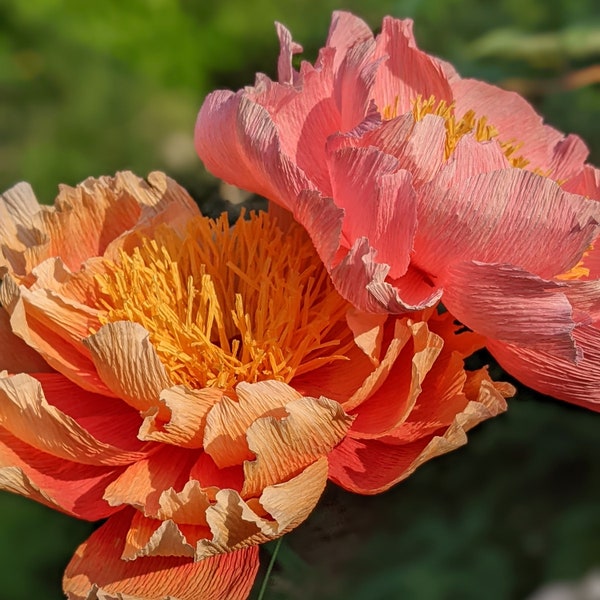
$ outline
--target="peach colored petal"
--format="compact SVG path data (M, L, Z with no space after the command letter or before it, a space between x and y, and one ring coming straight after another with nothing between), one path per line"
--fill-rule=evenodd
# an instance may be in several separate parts
M160 508L157 512L157 518L161 520L167 520L169 519L181 524L201 525L206 526L206 511L210 505L211 499L209 493L202 488L197 480L191 480L186 483L181 492L177 492L172 488L165 490L161 495L159 499ZM211 490L211 492L216 493L216 489Z
M348 311L346 315L347 324L354 334L354 340L356 344L370 359L375 366L379 364L383 334L383 326L387 320L387 316L382 314L364 313L352 307Z
M405 346L411 338L411 330L407 325L405 320L401 321L396 321L393 325L393 336L386 349L384 357L377 366L369 375L365 377L361 384L351 396L342 403L345 410L349 412L353 411L369 398L376 394L379 389L386 383L390 373L400 354Z
M146 557L131 561L121 560L119 556L132 518L132 512L122 511L107 522L80 546L67 567L63 581L63 588L69 600L106 600L119 598L130 600L164 600L168 597L184 600L245 600L250 592L258 567L258 547L250 547L236 552L208 558L198 562L180 557Z
M245 460L244 467L245 480L241 495L246 498L260 495L261 491L267 487L290 479L319 458L328 454L330 450L342 440L347 432L352 420L337 402L324 398L301 398L287 403L285 407L287 414L282 420L271 416L257 419L248 428L246 435L250 451L257 457L254 461Z
M137 411L117 398L92 393L84 390L59 373L35 373L31 376L40 382L47 402L58 410L72 419L91 436L104 443L134 454L138 458L144 456L157 448L157 445L139 440L137 435L142 419ZM119 422L119 427L115 428L115 422Z
M287 414L282 409L290 402L298 399L302 396L292 388L284 383L271 380L252 384L240 383L236 388L237 402L224 396L222 400L211 409L207 416L204 439L204 448L220 468L240 464L245 460L253 457L248 445L246 434L248 427L258 418L273 415L283 416Z
M158 419L159 409L154 407L146 410L144 421L139 432L139 439L157 441L187 448L201 448L203 444L207 413L223 398L223 392L215 388L189 389L181 385L165 389L160 392L159 402L169 411L170 416L166 422Z
M262 543L281 536L295 528L308 517L314 508L323 491L327 478L327 459L322 457L309 466L298 475L286 482L266 487L259 499L260 504L272 518L259 516L251 507L251 503L244 501L238 493L233 490L221 490L216 497L216 503L207 510L207 520L212 533L212 540L199 540L196 552L198 558Z
M0 413L0 424L13 435L34 448L57 457L79 463L94 465L123 465L131 463L144 457L145 452L129 452L96 439L74 419L49 404L46 399L40 382L25 373L12 376L4 376L0 375L0 402L2 406Z
M82 341L90 353L93 362L101 379L114 394L120 397L131 406L141 411L145 411L151 408L156 409L160 418L166 421L169 417L169 411L159 400L161 392L172 385L167 373L149 339L149 332L139 324L129 321L120 321L104 325L94 334Z
M117 510L109 506L102 498L105 487L121 473L122 467L106 466L98 467L77 463L54 457L24 443L4 429L0 427L0 488L29 497L52 508L80 518L92 521L105 518Z

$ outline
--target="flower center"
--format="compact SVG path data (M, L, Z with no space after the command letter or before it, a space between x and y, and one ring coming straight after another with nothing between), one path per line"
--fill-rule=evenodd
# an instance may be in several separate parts
M150 339L173 382L192 387L216 387L229 391L240 381L254 382L268 378L288 382L294 377L344 357L353 342L345 317L348 305L335 290L307 235L297 224L284 233L267 213L258 213L230 228L225 214L216 220L200 217L190 220L183 238L167 226L160 226L150 238L143 237L131 253L121 252L118 262L105 261L106 273L97 277L102 323L126 320L137 322L149 331Z

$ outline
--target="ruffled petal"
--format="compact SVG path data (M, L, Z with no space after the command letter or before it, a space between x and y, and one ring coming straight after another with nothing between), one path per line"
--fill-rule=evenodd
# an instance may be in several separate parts
M453 96L443 68L436 59L417 48L413 33L413 22L409 19L402 20L384 17L381 34L376 38L377 46L375 57L388 57L378 72L373 93L377 104L381 111L388 106L398 114L402 114L411 110L413 103L419 95L426 99L433 95L438 101L445 100L452 103Z
M311 187L304 175L282 151L277 130L267 110L240 93L236 94L224 91L216 91L207 97L199 113L195 130L195 144L197 152L208 170L229 183L261 195L288 208L293 207L295 199L300 190Z
M398 161L393 157L374 148L341 149L330 157L330 174L332 182L334 200L337 206L344 210L342 237L347 247L351 246L357 238L366 237L377 252L376 258L378 262L390 265L389 277L396 278L405 274L409 264L417 222L416 195L412 185L412 175L407 171L399 169Z
M365 494L374 494L382 492L409 476L421 465L430 459L453 450L467 442L466 431L484 420L493 417L507 409L503 395L492 383L488 377L477 382L476 399L468 403L462 412L457 414L449 427L442 427L432 432L424 432L424 436L415 440L412 434L404 439L402 428L381 439L359 439L348 437L329 454L329 476L334 482L350 491Z
M254 546L230 553L207 558L197 562L189 559L176 557L147 557L129 561L121 560L120 555L132 517L132 511L121 511L96 531L80 546L67 567L63 581L63 588L69 600L107 600L127 597L132 600L163 600L168 597L183 600L245 600L250 592L258 567L258 548Z

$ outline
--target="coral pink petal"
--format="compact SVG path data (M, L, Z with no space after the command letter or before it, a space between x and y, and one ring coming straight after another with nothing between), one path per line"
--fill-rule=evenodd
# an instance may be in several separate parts
M302 46L294 42L291 34L287 28L279 23L275 24L280 44L280 52L278 60L278 80L280 84L287 84L292 85L296 79L297 75L292 66L293 55L303 52Z
M378 72L373 93L379 108L389 107L399 114L408 112L419 94L426 100L433 95L438 100L452 101L452 92L443 68L436 59L417 48L413 33L413 23L410 19L402 20L386 17L383 21L382 33L377 37L377 46L376 57L389 57L381 67Z
M335 152L330 159L330 173L333 189L333 197L337 206L345 210L342 234L346 247L351 247L356 239L362 237L368 238L372 247L377 251L376 258L378 262L390 265L389 277L396 278L405 274L409 263L417 224L416 217L416 195L412 185L412 176L408 171L398 170L398 161L393 157L374 148L347 148Z
M311 187L303 174L282 151L275 125L266 109L242 95L224 91L217 91L207 97L198 115L195 131L195 144L197 152L208 170L229 183L261 195L288 208L292 207L297 193L302 189Z
M583 357L577 363L563 359L551 353L503 343L495 340L488 340L487 347L503 368L521 382L537 391L554 397L595 411L600 412L600 372L598 368L600 361L600 322L589 325L577 327L573 333L577 345L583 352Z
M184 600L245 600L250 593L258 568L258 547L254 546L234 552L219 555L195 562L189 558L169 557L143 557L129 562L120 558L132 517L133 511L123 511L110 519L85 542L80 546L67 567L63 581L63 588L69 600L102 600L112 598L127 598L133 600L163 600L168 597Z
M334 11L328 36L326 46L335 48L336 54L334 64L334 69L336 72L349 51L352 47L365 42L373 40L373 35L371 29L363 20L348 12L344 11Z
M600 204L565 192L552 181L524 170L515 169L482 174L462 181L446 191L432 184L421 189L418 206L419 229L415 241L415 262L429 272L439 273L445 264L458 260L474 260L483 262L513 264L545 278L565 272L578 263L583 253L597 234L600 217Z
M451 314L468 327L482 335L509 343L547 351L568 360L575 360L577 356L573 335L574 324L572 307L562 285L542 279L511 265L498 265L473 262L451 264L440 279L444 289L444 304Z
M4 429L0 427L0 489L26 496L53 508L82 519L93 521L105 518L116 511L103 500L103 494L106 486L122 472L123 467L96 467L68 461L54 457L22 442Z

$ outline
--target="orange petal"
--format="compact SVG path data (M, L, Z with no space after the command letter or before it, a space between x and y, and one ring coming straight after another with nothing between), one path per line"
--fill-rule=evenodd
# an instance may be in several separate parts
M180 600L245 600L250 592L258 567L258 547L250 547L235 552L207 558L197 562L186 558L174 557L145 557L130 561L119 559L132 518L132 511L122 511L93 533L91 537L80 546L67 567L63 581L63 588L69 600L104 600L120 598L131 600L164 600L171 597Z
M148 516L156 517L161 509L160 498L164 491L170 489L182 489L190 478L190 471L197 459L197 453L171 446L163 446L150 456L131 465L118 477L106 487L104 497L111 506L119 506L123 504L128 504L138 509Z
M351 491L364 494L374 494L382 492L409 476L422 464L430 459L453 450L467 442L466 432L475 425L506 410L506 405L503 392L508 391L502 387L500 392L489 378L479 373L473 376L472 387L477 389L477 400L469 402L463 410L456 415L449 427L443 427L419 439L405 443L402 437L402 428L379 440L346 438L329 455L330 470L329 475L334 482ZM474 391L469 389L469 395Z
M287 404L285 408L288 415L280 420L274 417L260 418L250 425L247 432L248 447L256 456L255 461L245 461L244 466L245 482L241 493L244 498L258 496L265 487L287 481L319 458L328 454L331 449L343 439L352 421L337 402L324 398L301 398Z
M359 437L371 436L378 437L398 426L407 418L414 406L421 391L421 384L435 362L443 346L443 340L429 330L425 322L414 323L410 320L398 320L396 324L396 336L394 341L399 338L401 329L406 329L412 338L412 343L404 346L402 354L390 367L383 386L383 380L378 380L378 386L371 390L368 397L356 411L356 419L352 427L352 433L357 432Z
M18 438L31 446L54 456L75 462L93 465L119 465L128 464L144 458L146 453L127 451L96 439L74 419L48 403L40 382L27 374L19 374L9 377L0 375L0 402L2 406L0 413L0 424Z
M0 489L5 490L31 498L45 505L80 518L92 521L105 518L116 511L102 499L105 487L121 473L123 467L96 467L64 460L44 453L24 443L0 427Z
M99 375L108 388L116 395L122 398L131 406L141 411L156 407L160 418L166 421L170 417L165 406L160 404L159 398L163 389L173 387L169 377L149 339L149 332L139 324L128 321L120 321L102 326L97 333L86 338L83 343L89 350Z
M220 468L243 463L247 459L252 459L254 455L249 451L246 437L246 432L251 423L260 417L278 414L285 417L285 411L281 410L287 403L303 397L291 387L279 381L270 380L252 384L240 383L236 388L237 402L225 397L209 411L207 418L204 440L204 447L206 451Z

